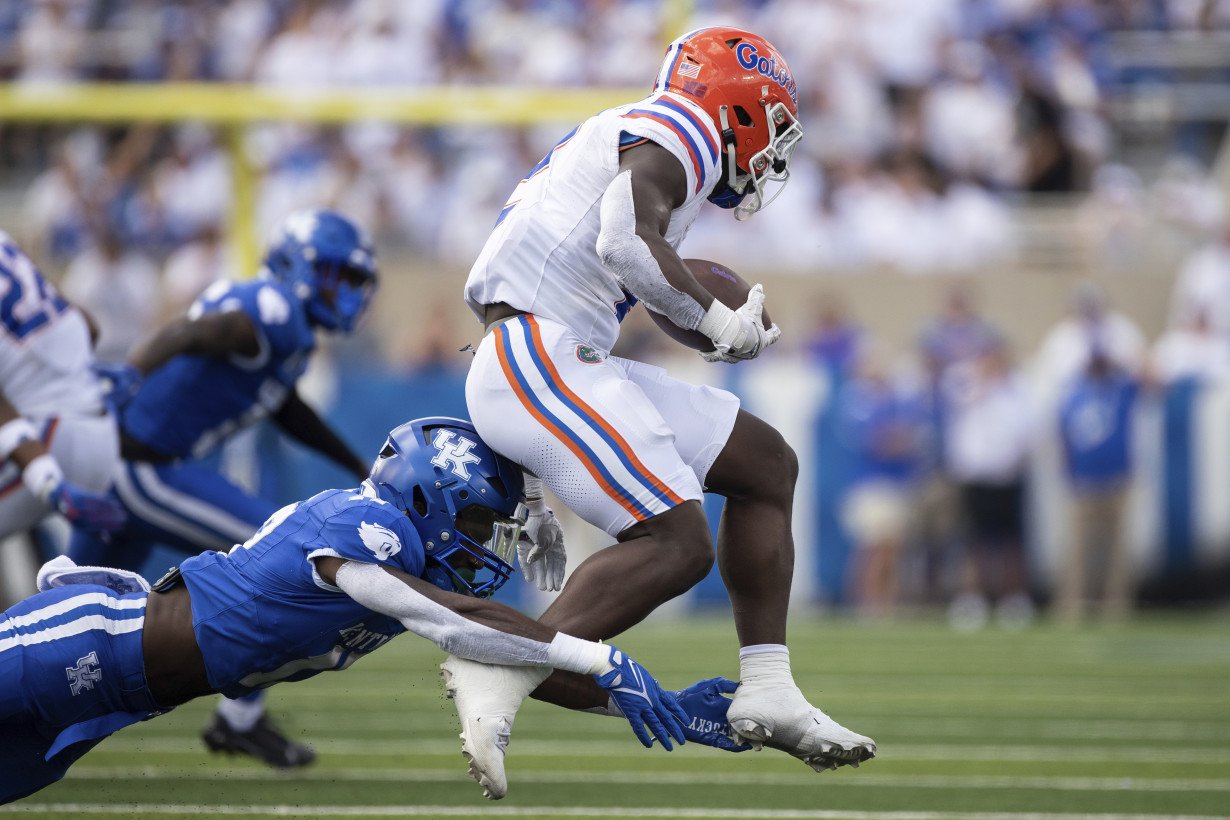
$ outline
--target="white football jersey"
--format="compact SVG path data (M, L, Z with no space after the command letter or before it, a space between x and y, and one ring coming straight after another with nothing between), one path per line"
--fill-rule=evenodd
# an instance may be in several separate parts
M677 249L720 176L720 144L718 128L703 110L683 97L672 93L656 93L641 101L610 109L591 117L556 145L518 185L500 213L495 228L470 272L465 289L466 302L481 320L484 305L500 302L562 323L593 347L608 351L617 339L620 319L635 302L601 264L595 248L600 228L600 203L607 188L618 173L620 144L648 139L673 152L687 173L688 198L672 215L665 239Z
M103 408L101 384L92 370L93 358L87 323L81 313L66 302L31 261L6 234L0 231L0 389L22 415L35 419L58 414L99 414Z

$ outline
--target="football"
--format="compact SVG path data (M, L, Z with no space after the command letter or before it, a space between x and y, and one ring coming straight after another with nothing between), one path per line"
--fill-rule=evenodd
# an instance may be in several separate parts
M683 259L695 279L717 299L732 309L742 307L752 286L731 269L716 262L698 259ZM662 331L678 342L697 351L708 352L714 349L712 341L698 331L681 328L662 315L649 310L649 315ZM767 307L762 314L764 327L770 327L772 322Z

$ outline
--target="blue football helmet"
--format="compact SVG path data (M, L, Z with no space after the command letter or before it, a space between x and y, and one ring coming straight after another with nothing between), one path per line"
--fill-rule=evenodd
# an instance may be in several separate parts
M355 224L335 211L311 209L294 212L281 223L264 257L261 275L282 282L305 304L309 321L327 330L351 333L366 309L377 283L377 269L371 241Z
M368 477L380 498L396 506L410 518L424 543L428 563L423 577L441 588L488 598L508 580L527 512L522 502L523 474L519 466L488 448L470 422L445 416L412 420L392 430Z

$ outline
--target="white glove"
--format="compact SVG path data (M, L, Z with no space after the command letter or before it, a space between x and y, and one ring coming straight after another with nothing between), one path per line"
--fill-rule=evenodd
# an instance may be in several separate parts
M714 350L710 352L700 352L701 357L710 362L733 362L755 358L766 348L777 341L780 336L780 330L776 324L766 329L762 318L765 295L762 285L757 284L750 289L746 302L738 310L733 310L715 299L696 329L714 341Z
M518 545L518 559L523 577L543 591L557 591L563 588L566 560L563 530L553 511L543 505L541 509L529 513L524 531L530 540L522 540Z

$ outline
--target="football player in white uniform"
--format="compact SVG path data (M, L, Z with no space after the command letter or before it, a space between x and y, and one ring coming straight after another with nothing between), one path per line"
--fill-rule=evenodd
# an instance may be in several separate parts
M118 437L114 420L105 409L100 381L94 372L90 325L84 314L66 301L6 233L0 232L0 540L31 529L53 510L63 513L73 524L104 531L122 525L124 512L102 493L109 487L113 470L118 463ZM27 580L32 586L36 565L31 567L28 579L6 571L6 595L14 599L25 597Z
M789 161L800 137L795 81L777 49L756 34L733 28L705 28L672 42L649 98L596 114L569 134L522 180L506 204L465 285L465 299L488 331L476 354L466 387L470 417L487 444L537 476L575 512L619 541L580 564L541 622L592 640L616 635L704 578L714 562L714 548L701 504L703 489L727 497L715 552L732 604L740 646L741 683L727 715L738 740L784 749L818 771L873 758L875 742L841 726L807 702L793 680L786 643L786 620L793 565L791 516L797 456L777 431L743 410L732 393L674 380L659 368L610 356L624 314L639 301L683 328L697 330L715 343L706 360L732 362L754 358L778 339L779 329L762 325L763 289L755 285L743 306L733 310L714 298L689 272L676 250L706 200L746 218L766 205L787 179ZM467 752L491 766L502 766L501 754L476 752L497 740L484 735L475 714L497 714L510 721L520 702L542 679L531 671L494 671L452 658L445 665L446 684L459 703ZM532 510L535 547L522 551L523 572L543 589L561 587L565 557L559 525L540 500Z

